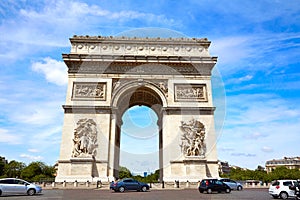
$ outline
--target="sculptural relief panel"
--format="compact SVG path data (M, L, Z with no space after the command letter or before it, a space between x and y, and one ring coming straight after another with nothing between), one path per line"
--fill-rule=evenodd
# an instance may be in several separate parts
M97 152L98 143L97 142L97 133L98 133L96 124L94 120L92 119L88 119L84 118L79 120L78 119L77 126L74 130L73 147L72 153L72 157L78 157L83 158L87 157L96 156Z
M121 86L129 83L133 81L138 81L140 85L142 85L146 83L150 83L156 85L167 98L168 94L168 80L164 79L113 79L113 93L115 93L117 89Z
M175 101L204 101L204 102L208 101L207 96L207 92L206 85L204 84L174 84L174 88L175 94L174 92L175 98L174 96Z
M181 138L181 143L180 145L182 153L186 156L196 156L205 157L206 151L205 136L206 134L204 125L200 121L193 119L187 122L181 121L181 126L179 126L180 130L182 131Z
M101 100L105 101L106 99L106 83L94 82L82 83L84 82L74 82L73 87L72 96L72 100Z

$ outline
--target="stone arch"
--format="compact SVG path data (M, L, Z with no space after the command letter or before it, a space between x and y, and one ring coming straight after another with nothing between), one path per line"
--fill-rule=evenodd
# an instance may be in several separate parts
M111 163L113 168L113 176L118 177L120 154L121 127L123 123L122 118L123 114L130 108L137 105L141 106L142 105L146 106L152 109L156 114L158 118L157 124L159 131L159 160L160 178L162 181L163 171L163 155L161 150L163 146L162 141L163 135L162 131L163 105L166 105L166 99L163 93L156 85L149 81L134 80L136 81L131 81L119 88L115 93L112 99L112 107L116 110L115 115L115 132L110 134L115 134L111 137L115 137L115 144L114 142L115 149L113 163Z
M113 96L111 102L111 106L114 108L118 107L120 100L125 95L125 96L129 94L126 94L126 93L130 92L131 93L140 88L144 88L152 91L153 96L160 99L161 102L160 102L163 107L166 107L167 105L167 100L165 95L161 89L156 85L152 82L147 80L139 79L138 80L130 81L129 81L123 85L116 88L114 92L113 91Z

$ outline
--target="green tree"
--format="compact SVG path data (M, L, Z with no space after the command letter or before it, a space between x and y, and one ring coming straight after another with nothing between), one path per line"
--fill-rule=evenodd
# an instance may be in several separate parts
M120 166L119 169L119 177L120 179L132 177L132 175L129 169L125 168L127 167Z
M55 170L54 167L51 167L46 165L42 162L31 162L27 167L22 170L21 177L26 180L31 181L38 182L42 179L53 178Z
M33 162L31 163L27 166L27 167L22 170L21 177L26 180L31 181L33 181L33 178L38 175L42 174L41 163L39 162Z
M4 173L5 163L0 160L0 177L4 175Z
M6 165L5 164L4 171L4 176L9 177L20 177L22 170L27 166L22 162L20 162L13 160L11 161Z

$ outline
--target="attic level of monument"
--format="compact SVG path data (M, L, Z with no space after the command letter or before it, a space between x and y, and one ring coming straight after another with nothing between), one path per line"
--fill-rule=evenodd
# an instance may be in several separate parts
M87 53L91 54L112 55L142 55L144 56L151 55L164 56L162 55L173 56L183 56L210 57L208 50L211 42L206 39L202 39L176 38L142 38L114 37L103 37L78 36L70 38L71 46L71 53L82 54Z
M90 35L82 36L75 35L69 40L72 42L84 42L88 39L91 41L95 42L104 41L109 41L113 43L118 43L116 42L124 41L131 44L133 39L136 43L146 43L144 42L153 43L159 43L161 44L173 42L175 41L183 43L200 43L203 45L208 45L207 48L209 47L210 41L209 42L207 38L189 38L185 37L175 38L171 37L167 38L161 37L129 37L123 36L119 37L109 36L100 36L102 35L96 36L88 36Z
M174 74L179 73L185 75L211 75L211 71L217 61L217 57L210 57L208 50L210 43L206 38L202 39L176 38L140 38L91 36L75 36L70 39L72 45L70 54L63 54L63 58L69 69L69 73L93 73L116 74L120 73L145 74ZM142 67L136 67L142 65ZM161 67L163 65L166 67Z

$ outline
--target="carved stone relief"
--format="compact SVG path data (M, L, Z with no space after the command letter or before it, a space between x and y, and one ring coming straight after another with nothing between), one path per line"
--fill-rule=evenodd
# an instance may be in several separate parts
M207 101L207 97L206 86L205 84L176 84L174 85L175 89L175 101Z
M167 98L168 94L168 81L164 79L157 79L153 80L143 79L141 79L136 81L139 81L141 85L145 83L146 82L152 83L156 85L162 92ZM113 79L113 93L115 93L115 92L119 86L123 85L129 82L134 81L133 79Z
M192 119L192 120L185 122L181 121L181 126L179 126L182 132L183 132L181 136L181 143L180 145L182 153L186 156L198 156L205 157L206 151L206 145L204 141L205 137L205 128L203 124L199 121Z
M74 82L73 88L72 99L81 100L87 99L86 100L92 99L101 100L105 100L106 98L106 83L101 83L97 82L93 83Z
M98 144L97 143L97 127L95 121L91 119L89 119L83 118L85 119L80 119L77 123L77 128L75 128L74 133L73 143L74 143L72 154L72 157L85 157L96 156Z
M166 97L168 97L168 81L166 80L153 80L154 83L158 86L165 96Z

